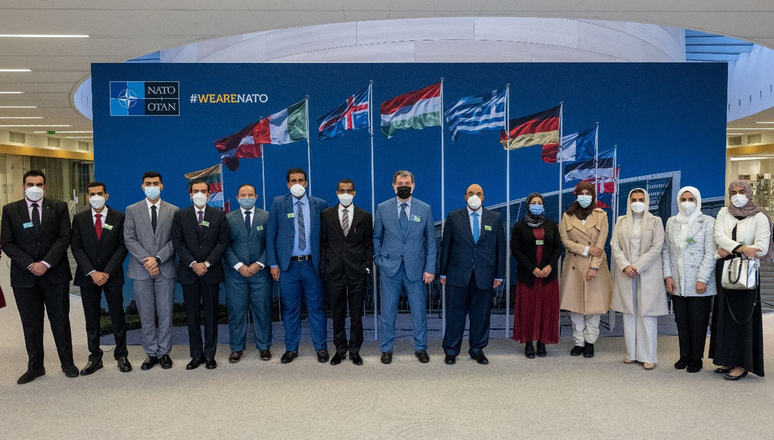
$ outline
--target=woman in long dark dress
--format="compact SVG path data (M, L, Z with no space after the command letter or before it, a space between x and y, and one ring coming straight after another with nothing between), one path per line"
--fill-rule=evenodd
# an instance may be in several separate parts
M730 183L729 190L731 204L721 209L716 219L714 234L718 249L718 259L716 269L717 294L713 314L709 354L715 364L719 366L714 372L725 374L724 378L728 380L739 380L751 372L763 378L764 373L762 314L760 300L760 288L745 290L726 290L721 284L724 260L739 255L770 258L769 254L774 247L771 243L771 221L765 210L757 206L752 200L752 190L748 181L738 180Z
M523 220L514 224L511 242L511 251L518 263L516 295L514 309L514 322L513 339L525 343L525 357L534 358L536 353L532 341L537 342L537 355L543 357L547 355L545 344L558 344L559 297L558 274L558 260L562 250L561 239L557 225L554 221L545 218L542 194L532 193L526 199L528 209Z

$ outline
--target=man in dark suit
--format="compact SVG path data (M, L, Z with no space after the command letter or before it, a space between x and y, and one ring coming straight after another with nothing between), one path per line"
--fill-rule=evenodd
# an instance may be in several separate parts
M66 252L71 239L70 219L66 203L45 198L46 179L44 173L38 170L28 170L23 177L25 199L7 204L3 209L0 237L2 248L11 260L11 283L22 323L28 357L28 370L17 380L18 385L28 383L45 374L43 336L45 312L48 316L61 364L62 371L70 378L78 377L80 371L74 366L69 312L70 302L69 293L69 283L72 278Z
M74 284L80 287L86 325L87 338L90 354L88 363L81 371L81 375L89 375L103 367L102 357L104 352L100 349L100 332L101 298L104 291L108 307L116 346L114 356L121 372L128 372L133 369L127 357L125 318L122 292L124 283L123 262L128 252L124 242L124 214L105 205L109 197L104 182L90 182L87 187L87 194L91 209L75 215L73 219L71 250L77 263Z
M195 180L189 184L189 192L194 204L175 213L172 229L172 242L179 259L177 271L177 281L182 285L189 336L191 361L187 364L186 369L191 370L206 362L206 369L213 369L217 367L215 356L217 346L219 298L219 288L224 279L222 260L229 243L229 226L223 210L206 206L209 195L209 184L203 180ZM204 313L204 347L202 343L200 315L200 308L203 303Z
M450 212L445 225L441 253L440 282L447 286L447 318L443 346L446 364L453 365L460 352L467 314L470 314L469 355L480 364L488 364L488 360L482 350L488 344L490 324L490 314L493 289L501 286L505 273L506 243L502 220L500 214L481 207L484 197L483 189L478 184L471 184L467 189L465 195L466 207Z
M363 340L362 316L368 277L373 258L373 234L371 214L352 204L355 193L354 182L348 179L342 179L337 185L337 195L340 203L323 211L321 218L321 264L332 317L334 334L333 339L337 351L330 361L331 365L339 365L349 351L351 359L355 365L362 365L363 361L359 353ZM351 328L348 343L345 327L347 304L349 305Z
M282 299L286 350L281 359L281 363L290 363L297 356L301 333L301 301L305 301L309 318L311 335L319 363L323 363L329 360L327 348L327 322L323 283L320 270L320 214L328 206L324 200L306 194L307 181L305 172L299 168L290 168L286 174L287 184L291 194L276 197L271 207L267 227L267 260L273 279L279 282Z
M225 292L227 300L231 355L229 357L229 363L239 362L246 347L246 339L248 323L248 309L252 312L255 341L261 360L267 361L271 360L272 328L272 283L266 265L266 229L269 213L255 206L257 200L255 187L249 184L243 184L238 189L237 198L240 208L226 215L229 224L230 236L230 244L226 252L226 287Z

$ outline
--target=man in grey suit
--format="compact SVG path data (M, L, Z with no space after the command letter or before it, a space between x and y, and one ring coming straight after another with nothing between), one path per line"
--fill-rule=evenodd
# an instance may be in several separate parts
M173 363L169 355L172 345L171 339L176 267L172 239L172 228L174 215L179 208L160 199L160 194L163 189L162 177L157 171L147 171L142 178L142 188L146 196L143 200L127 207L124 225L124 241L130 255L127 275L133 280L133 291L142 326L143 344L147 357L141 366L141 370L148 370L158 363L165 369L171 368ZM158 316L158 329L155 323Z
M429 205L411 196L415 187L414 176L410 171L400 170L393 176L393 188L397 196L379 204L376 213L373 233L374 249L374 260L381 273L381 311L382 327L380 348L382 353L381 362L385 364L391 363L398 304L402 289L405 288L409 301L413 324L413 343L416 356L422 364L430 361L427 352L427 339L426 298L425 285L431 283L435 277L436 255L436 242L431 209Z
M243 184L238 189L237 200L241 208L226 215L230 229L230 244L226 252L226 296L231 353L229 363L239 362L246 347L246 340L248 316L248 307L252 313L256 346L259 351L261 360L267 361L271 360L272 328L272 285L268 270L264 270L266 266L266 229L269 212L254 206L257 201L255 187L249 184Z

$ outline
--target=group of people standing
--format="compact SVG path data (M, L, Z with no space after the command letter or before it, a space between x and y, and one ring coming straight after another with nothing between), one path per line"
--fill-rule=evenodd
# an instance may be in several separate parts
M246 348L248 313L252 314L256 346L261 360L272 360L272 279L280 284L286 349L280 360L285 365L298 357L302 305L306 306L312 340L318 362L336 365L347 359L362 366L363 308L368 278L374 265L381 271L381 363L392 363L398 303L404 289L411 308L414 354L421 363L428 363L426 285L435 280L437 252L431 206L414 197L415 177L407 170L396 171L391 182L396 196L380 203L374 216L354 204L355 182L344 178L336 184L337 204L329 208L324 200L307 194L307 175L301 168L291 168L286 175L289 193L275 198L269 212L256 207L256 187L246 183L237 189L238 210L227 213L207 206L211 186L202 179L188 183L192 205L183 209L161 200L162 176L150 170L142 176L143 199L127 207L126 214L108 207L107 185L98 181L88 184L89 209L70 219L65 203L45 198L45 174L35 169L24 174L25 199L4 206L0 241L11 262L11 282L22 322L29 361L19 385L43 376L43 317L48 314L63 371L68 377L92 374L103 367L100 345L100 301L105 294L116 344L114 355L120 372L133 370L128 357L123 301L124 259L129 256L128 271L141 323L145 358L141 369L172 368L172 312L176 282L182 285L190 345L189 369L216 368L220 284L225 282L231 363L240 362ZM610 242L617 275L613 283L604 249L608 236L608 215L596 205L594 186L583 181L575 189L576 198L558 224L545 217L543 196L535 192L527 197L527 214L513 226L511 250L518 264L513 339L525 342L525 357L547 356L546 345L559 343L559 309L570 310L575 356L593 357L601 315L611 309L623 313L627 363L641 362L646 370L657 364L657 317L668 313L666 292L671 293L680 341L680 358L674 367L700 371L713 295L715 296L710 354L727 380L738 380L750 371L763 377L761 310L758 290L728 292L720 286L719 270L724 260L738 254L758 258L772 252L770 218L747 197L753 193L747 181L734 181L729 188L732 203L714 219L701 213L701 196L696 188L686 187L677 192L681 212L667 221L666 233L660 219L648 212L648 192L639 188L630 191L626 215L617 220ZM493 290L505 281L506 244L502 216L483 207L484 188L473 183L465 189L465 207L450 212L445 224L437 273L446 290L449 311L443 343L446 364L454 365L460 353L466 321L470 320L468 355L481 365L489 362L483 350L488 344ZM68 293L71 276L66 250L71 246L77 265L74 283L81 288L90 356L80 373L73 361ZM335 355L328 355L326 298L332 315ZM558 264L563 248L566 252L560 277ZM345 324L350 316L349 337Z
M763 377L762 317L759 286L748 290L726 290L721 283L724 261L737 256L770 259L773 251L771 219L751 198L752 190L748 181L736 180L729 185L730 205L721 209L716 219L702 213L700 190L690 186L682 187L677 194L679 213L667 220L665 229L661 219L649 212L649 194L645 189L635 188L629 192L626 214L617 219L610 241L611 254L617 276L612 280L604 250L608 234L608 220L605 211L596 206L596 196L593 185L582 181L575 188L576 199L564 213L559 225L544 217L543 198L535 192L527 197L527 214L513 228L511 250L519 264L514 312L514 339L525 343L525 357L534 358L536 354L533 342L537 342L537 356L546 356L545 344L557 344L559 309L569 310L574 343L570 355L594 357L594 345L599 335L600 315L612 310L622 313L626 351L623 362L627 364L641 363L644 369L651 370L657 365L657 337L658 317L669 313L667 292L671 300L678 331L680 357L674 366L692 373L702 370L707 330L712 315L709 356L727 380L738 380L750 372ZM560 281L555 278L562 247L565 253Z

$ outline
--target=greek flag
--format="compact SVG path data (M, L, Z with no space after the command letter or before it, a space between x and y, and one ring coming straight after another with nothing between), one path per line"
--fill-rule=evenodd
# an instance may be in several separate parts
M489 130L502 130L505 125L506 90L493 90L493 91L477 95L462 98L446 108L444 114L452 137L452 141L456 141L457 137L460 133L474 134Z

